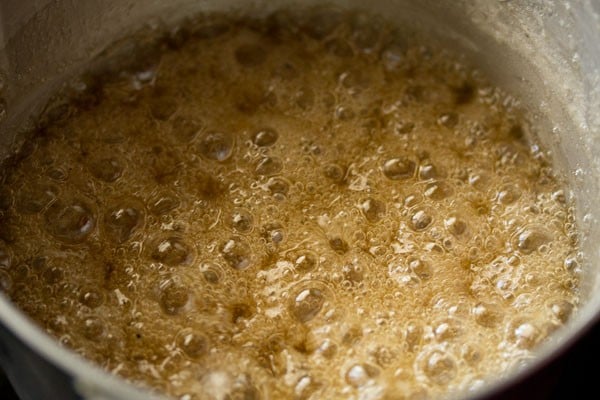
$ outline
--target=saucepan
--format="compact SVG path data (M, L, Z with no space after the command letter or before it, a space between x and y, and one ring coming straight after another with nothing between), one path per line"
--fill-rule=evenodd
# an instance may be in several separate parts
M478 398L500 396L547 365L576 342L600 317L600 224L600 207L596 201L600 195L600 99L600 0L553 1L544 0L373 0L366 2L355 0L329 2L337 7L365 9L395 24L407 25L426 31L442 43L461 53L494 82L519 98L530 110L540 126L540 141L551 153L555 163L570 183L568 193L576 207L576 218L581 230L581 304L576 314L537 351L537 358L526 366L486 385L476 392L459 394L463 397ZM67 79L76 75L112 42L133 32L159 25L174 24L186 16L201 12L235 10L255 15L264 15L282 7L307 7L319 5L321 1L245 0L100 0L80 1L58 0L3 0L0 4L0 157L4 157L22 142L21 133L41 111L53 92ZM54 339L48 336L4 297L0 294L0 363L22 399L149 399L154 395L106 372L59 345Z

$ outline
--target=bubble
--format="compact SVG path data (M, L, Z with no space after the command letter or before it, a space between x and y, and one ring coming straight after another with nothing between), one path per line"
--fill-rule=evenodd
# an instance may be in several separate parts
M279 222L272 222L264 224L261 230L261 235L267 242L272 244L279 245L285 239L285 235L283 227Z
M422 164L419 166L419 170L418 174L419 178L423 180L427 180L437 178L439 174L438 173L437 169L433 164L427 163L426 164Z
M564 300L556 301L550 303L550 308L552 315L558 319L562 323L566 323L572 313L574 307L572 303L568 301Z
M316 287L310 287L310 283L305 287L296 292L293 296L290 306L290 311L294 318L303 323L309 322L317 316L321 310L326 300L324 292Z
M1 243L0 244L0 268L2 268L9 269L12 263L12 256L10 250Z
M100 306L104 303L104 296L103 292L94 288L87 288L82 290L81 290L79 298L80 303L92 309L96 308Z
M223 271L221 267L217 264L210 262L200 264L200 270L206 282L215 285L219 283L222 279L223 275Z
M185 307L189 300L189 290L183 286L176 283L171 280L165 280L159 286L159 303L162 309L166 314L171 315L177 314Z
M395 158L389 159L384 162L382 169L384 174L388 179L395 180L403 180L408 179L414 176L415 171L416 167L416 163L408 158L401 157L399 158Z
M405 45L396 41L394 41L386 45L382 51L380 57L384 67L388 71L393 71L398 69L406 60L406 56Z
M130 239L135 232L143 227L144 221L143 205L139 202L131 199L127 199L122 201L108 209L104 219L105 231L108 237L113 241L117 243L123 243Z
M440 348L434 348L430 349L426 349L417 356L415 363L415 368L433 383L440 385L446 385L452 381L457 375L457 364L453 357L447 352Z
M60 199L52 204L45 212L45 225L46 231L59 240L69 244L77 244L86 240L89 235L93 232L96 224L96 218L90 206L82 200L77 199L68 201Z
M334 112L334 115L337 120L343 121L347 121L352 119L356 116L353 110L347 107L341 106L337 106Z
M155 261L170 266L184 266L189 265L193 262L194 254L192 247L181 237L174 234L159 237L150 243L149 247L150 253L150 257Z
M187 117L179 115L173 118L172 117L171 127L172 137L176 139L177 142L188 143L195 139L202 127L200 123L192 118Z
M418 259L413 259L409 261L409 267L412 272L422 280L426 280L430 278L433 273L433 269L430 264L422 260Z
M186 356L194 360L198 359L207 354L209 350L209 339L204 335L191 329L184 329L177 334L176 339L176 343L179 349L181 349Z
M275 175L282 171L283 165L282 161L276 157L264 157L256 164L255 171L258 175L269 176Z
M45 209L48 205L56 199L58 194L58 189L54 186L46 184L36 184L31 186L23 187L19 192L15 204L18 211L24 214L35 214L40 212Z
M475 319L478 324L487 328L493 328L497 326L502 320L502 316L499 311L498 307L492 304L478 303L472 309L472 313Z
M65 276L65 273L62 267L56 266L50 266L43 271L42 277L45 282L50 285L57 284L63 281ZM20 273L25 277L25 273Z
M336 253L341 255L347 253L349 250L349 246L345 240L340 237L333 237L329 239L329 245Z
M98 157L92 157L87 163L87 167L90 173L97 179L109 183L114 182L122 176L124 168L120 160L114 156Z
M179 199L174 194L166 192L162 192L157 194L150 200L148 205L150 212L158 216L165 215L179 207L181 203Z
M304 273L309 272L315 270L318 266L319 262L318 258L315 253L308 251L302 251L300 252L295 252L292 256L294 267L297 271Z
M364 216L369 222L374 223L379 221L385 216L386 208L384 203L376 199L370 198L366 198L359 206Z
M295 399L302 400L308 400L323 386L316 381L310 375L304 375L299 378L295 385L294 390Z
M523 230L517 234L514 240L514 244L517 249L522 253L527 255L539 250L541 246L547 245L551 240L550 236L546 232L540 228L536 227L530 227Z
M458 124L459 120L458 114L454 112L448 112L440 115L437 120L437 123L441 126L448 128L453 128Z
M378 368L369 364L363 363L365 364L355 364L350 367L347 371L345 375L345 379L347 383L356 388L360 387L364 385L371 379L379 374Z
M468 227L465 221L459 217L455 216L450 216L443 221L447 231L451 234L455 236L460 236L466 233Z
M433 218L426 211L421 209L414 212L410 219L410 224L412 229L416 231L421 231L426 229L432 224Z
M505 185L497 194L497 200L500 204L507 205L512 204L519 199L520 193L517 188L513 185Z
M261 147L269 147L275 144L278 139L279 135L277 131L271 128L264 128L252 134L252 140L255 145Z
M341 183L345 180L346 172L344 168L337 164L327 164L323 169L323 175L328 179L336 183Z
M339 82L344 88L348 90L350 94L355 94L361 92L369 86L370 82L369 77L359 70L349 70L340 74L339 78Z
M2 268L0 268L0 292L7 294L10 294L13 285L13 281L9 273L8 273L6 269Z
M414 322L411 322L406 325L405 339L408 351L413 351L419 347L423 339L424 331L422 326Z
M424 195L433 200L442 200L451 196L452 194L452 190L450 186L445 183L441 181L436 180L432 180L425 185Z
M315 100L315 95L313 90L309 87L305 87L298 90L294 95L294 101L297 106L303 110L308 110L312 108L314 104Z
M518 318L510 322L507 326L507 336L510 341L519 347L525 349L531 349L538 343L541 337L539 329L533 324L522 319Z
M221 246L220 251L222 256L228 265L237 270L244 270L250 267L253 261L252 252L250 246L246 241L239 237L233 236Z
M103 336L105 323L96 317L88 317L82 322L81 327L82 333L84 337L90 340L96 340Z
M342 272L345 280L351 283L357 283L363 281L364 276L362 267L354 264L344 265L342 268Z
M325 339L320 345L317 350L320 355L328 359L329 359L333 358L336 354L337 352L338 346L329 339Z
M253 227L253 219L252 215L248 210L244 209L236 209L232 212L231 221L231 227L238 232L243 233L247 233L251 231Z
M212 131L205 134L202 138L199 144L199 151L205 158L220 162L226 161L231 155L233 151L234 143L233 137L225 133L216 131Z
M271 177L267 182L267 187L271 193L275 196L286 196L288 193L290 185L288 181L281 177Z

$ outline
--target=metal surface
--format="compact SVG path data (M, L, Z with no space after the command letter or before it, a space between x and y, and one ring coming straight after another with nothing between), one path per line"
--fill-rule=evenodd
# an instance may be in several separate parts
M582 283L583 306L567 325L539 350L540 358L527 369L485 387L473 397L498 394L544 365L579 338L598 318L600 307L600 249L596 244L600 238L600 209L594 201L600 194L600 140L600 42L599 1L504 1L474 0L447 1L371 0L368 9L398 24L414 24L428 30L436 39L465 53L486 75L522 99L534 112L541 125L540 140L552 151L555 161L571 182L571 194L577 206L577 220L584 233L583 247L585 262ZM113 40L142 28L171 23L188 14L203 10L242 9L254 14L265 13L290 2L283 1L175 0L167 2L156 0L93 0L82 2L51 0L5 0L0 3L0 96L0 157L18 147L21 140L19 129L38 113L50 95L65 79L78 73ZM33 324L4 298L0 296L0 320L4 326L0 331L0 360L22 398L40 398L40 393L54 393L59 398L122 399L148 399L149 395L104 372L76 355L60 347ZM341 6L365 8L364 3L357 1L337 1ZM311 0L299 2L303 5L319 4ZM43 388L44 392L36 391L36 386Z

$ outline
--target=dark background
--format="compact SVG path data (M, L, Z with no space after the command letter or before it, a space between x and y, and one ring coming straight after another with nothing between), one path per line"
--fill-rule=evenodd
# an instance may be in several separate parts
M509 392L493 398L493 400L499 399L532 400L536 399L543 400L574 399L600 399L599 389L600 385L600 324L597 324L566 353L551 364L540 373L530 378ZM0 400L19 400L4 376L0 370Z

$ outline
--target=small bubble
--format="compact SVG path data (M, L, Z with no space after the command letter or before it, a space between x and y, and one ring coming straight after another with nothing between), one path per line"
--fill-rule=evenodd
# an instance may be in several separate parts
M88 307L93 309L98 307L104 303L104 294L100 291L96 289L92 288L88 288L81 291L79 298L80 303Z
M171 266L190 265L194 258L193 250L183 238L175 235L168 235L157 239L149 246L151 252L150 257L155 261Z
M194 139L198 134L202 127L200 123L193 119L182 116L177 116L173 118L171 123L172 127L172 136L179 142L188 143Z
M153 197L149 202L149 210L154 214L160 216L165 215L179 207L180 203L179 199L174 194L163 192L165 193L160 193Z
M418 355L415 362L417 370L421 372L431 381L439 385L446 385L452 381L457 374L457 367L456 362L450 354L441 349L434 348L425 350Z
M95 227L96 223L96 219L91 207L81 200L74 200L68 203L63 200L56 200L48 209L45 214L45 228L54 237L64 242L71 244L77 244L83 242L91 234Z
M295 269L300 272L306 273L311 271L317 268L318 264L318 260L317 255L309 251L303 251L301 252L296 252L292 257Z
M416 210L412 215L410 221L411 227L416 231L421 231L426 229L432 223L433 219L426 211L422 210Z
M334 115L337 120L343 121L347 121L354 118L355 114L353 110L347 107L341 106L337 106L334 112Z
M449 233L455 236L460 236L464 234L467 230L467 224L463 220L456 216L452 216L445 219L444 224L446 228Z
M271 128L264 128L252 134L252 140L254 144L260 147L269 147L275 144L278 139L279 135L277 131Z
M227 160L231 156L234 145L234 141L232 136L222 132L213 131L205 134L201 140L199 146L199 150L204 157L211 160L222 162Z
M281 177L271 177L267 182L267 187L271 193L275 196L286 196L289 190L290 185L288 181Z
M433 181L427 183L424 190L424 195L433 200L442 200L451 196L452 192L451 187L445 183L441 181L435 180L431 180Z
M514 240L516 248L522 253L527 255L539 250L541 246L546 245L551 241L550 237L546 232L539 228L534 227L530 227L523 230L517 234Z
M498 325L502 320L502 316L499 311L498 307L490 304L479 303L472 308L472 313L474 317L476 322L480 325L488 328L492 328Z
M345 375L346 382L356 388L360 387L364 385L371 379L379 374L378 368L368 364L355 364L349 368Z
M45 209L48 205L56 199L58 194L58 190L55 186L44 184L33 185L21 188L16 198L15 205L18 211L24 214L35 214L40 212Z
M323 173L325 177L333 182L338 183L342 183L345 178L346 172L344 168L337 164L327 164L323 169Z
M111 207L105 215L104 221L106 234L112 240L118 243L123 243L131 238L133 234L143 226L144 220L143 206L139 202L132 200L126 200L119 203L118 205Z
M165 280L159 286L159 304L164 312L169 315L174 315L179 313L189 301L189 293L188 289L170 280Z
M215 285L219 283L222 280L223 272L222 268L219 265L209 262L201 264L200 269L206 282Z
M177 334L176 341L177 346L183 351L185 355L192 359L197 359L203 356L208 353L209 349L209 342L208 338L204 335L200 333L196 332L191 329L185 329Z
M566 323L570 316L574 308L573 304L565 300L561 300L559 301L555 301L550 304L550 308L552 315L558 319L562 323Z
M360 204L359 208L360 208L363 214L368 221L372 223L378 222L380 220L385 216L386 208L384 203L378 200L372 198L368 198Z
M453 112L447 112L449 113L444 113L439 116L437 120L437 123L441 126L443 126L447 128L453 128L457 125L459 121L458 114L457 114Z
M266 224L262 226L261 231L261 235L267 242L272 244L279 245L285 239L285 235L283 227L280 223L276 222L272 222Z
M406 58L405 53L405 45L404 45L396 41L389 44L385 47L381 53L381 60L385 69L388 71L393 71L399 68L404 62Z
M113 156L109 156L107 157L92 157L87 163L87 168L94 177L102 181L110 183L115 181L120 178L123 172L124 168L119 159Z
M278 174L283 168L283 163L279 158L275 157L263 157L257 164L255 168L255 172L259 175L270 176Z
M299 378L294 388L295 399L300 400L308 400L320 389L322 385L317 382L311 377L309 375L305 375Z
M248 268L252 265L252 252L249 244L240 237L232 237L221 246L220 251L225 261L233 268L237 270L244 270Z
M13 283L12 279L9 273L4 268L0 268L0 292L7 294L10 294L11 288L12 290Z
M299 321L303 323L307 322L315 318L316 316L321 310L325 302L325 296L321 289L309 287L300 290L294 297L290 309L293 316Z
M514 185L505 185L499 192L498 190L497 199L498 202L504 205L509 205L513 203L519 199L520 193Z
M336 253L341 255L347 253L349 250L349 246L345 240L340 237L334 237L329 239L329 245Z
M261 45L255 44L244 44L235 49L235 57L239 64L245 67L255 67L264 63L267 57L267 52Z
M433 273L433 269L429 263L418 259L412 259L409 263L409 267L412 272L422 280L426 280L431 277Z
M232 212L231 220L231 224L232 228L238 232L242 233L246 233L251 231L253 227L253 219L252 215L248 210L244 209L237 209Z
M84 337L90 340L95 340L101 337L104 332L104 328L105 324L99 319L95 317L90 317L85 319L81 325L81 330Z
M294 95L294 100L296 105L303 110L308 110L312 108L314 104L315 98L314 91L309 87L305 87L307 88L302 88L297 91Z
M419 166L419 171L418 175L420 179L425 180L433 179L438 177L438 174L437 169L433 164L427 163Z
M510 322L507 327L508 329L507 335L509 340L514 343L519 347L525 349L531 349L540 341L540 330L531 323L530 323L521 319L517 319Z
M416 163L408 158L400 157L402 158L393 158L385 161L382 168L384 175L388 178L392 180L401 180L408 179L414 176L415 171L416 167Z

